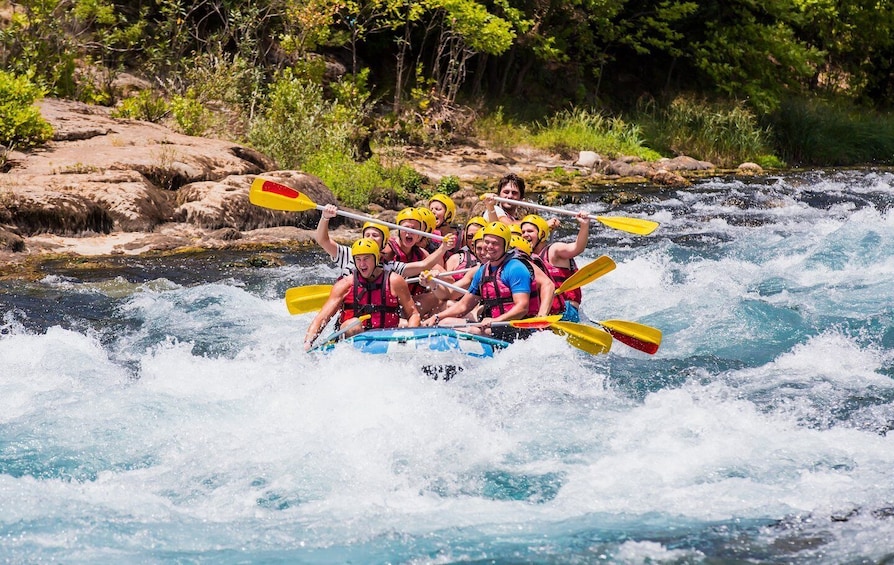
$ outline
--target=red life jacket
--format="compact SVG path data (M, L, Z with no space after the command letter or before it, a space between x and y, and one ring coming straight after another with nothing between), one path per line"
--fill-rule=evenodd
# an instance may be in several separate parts
M372 317L363 324L364 329L377 328L396 328L399 324L399 302L396 296L391 292L390 283L390 270L384 270L374 281L368 281L362 277L355 270L352 290L346 295L340 317L340 323L344 323L346 320L368 314Z
M530 256L516 250L517 258L527 265L532 278L531 296L529 304L529 317L534 317L538 315L540 307L540 296L539 294L540 286L536 279L533 266L536 266L549 276L549 271L540 256L536 255ZM560 314L564 312L565 308L565 299L560 295L554 295L552 302L550 306L549 314ZM559 283L556 283L557 288Z
M493 265L489 264L485 265L479 285L479 291L485 317L495 318L509 311L513 307L514 302L511 290L500 278L504 267L511 261L518 258L510 254L494 271ZM532 293L529 299L532 303L535 298L532 283ZM536 306L539 308L539 298Z
M551 264L548 259L549 253L549 248L552 244L546 246L537 254L543 262L546 271L556 284L557 288L574 273L579 270L573 257L570 261L570 268L558 267ZM580 287L564 293L560 296L565 300L571 301L579 305L582 298L582 291ZM563 304L561 312L565 309Z
M454 270L461 270L477 266L481 263L471 251L468 246L462 246L458 252L462 254L462 257ZM452 275L455 281L461 280L465 275L465 273L459 273Z
M408 263L424 260L426 256L422 249L414 244L409 253L404 252L400 246L399 241L395 238L390 238L388 242L394 253L393 260ZM411 295L417 295L429 291L418 283L409 283L409 288Z

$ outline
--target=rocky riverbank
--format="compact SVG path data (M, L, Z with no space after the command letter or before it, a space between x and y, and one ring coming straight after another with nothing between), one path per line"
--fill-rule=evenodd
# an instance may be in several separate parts
M55 99L39 101L41 113L54 129L54 138L47 146L32 151L8 153L4 172L0 177L0 276L16 275L19 264L48 253L87 256L168 252L191 249L275 245L308 245L318 212L286 213L263 209L249 203L247 196L251 182L258 174L286 183L303 192L318 204L337 203L330 190L317 178L298 171L282 171L265 155L231 142L183 135L158 124L111 118L108 108ZM464 187L456 196L460 207L471 213L479 192L493 186L498 178L511 171L528 178L531 192L604 190L610 199L619 203L639 197L625 187L631 182L684 186L692 175L715 173L713 165L683 156L650 164L629 159L607 160L585 149L570 158L522 148L503 153L479 146L462 146L439 151L405 148L409 162L434 183L444 176L456 176ZM372 206L387 221L395 212ZM557 169L575 174L555 175ZM570 182L555 180L557 176L568 177ZM347 223L342 229L357 227Z

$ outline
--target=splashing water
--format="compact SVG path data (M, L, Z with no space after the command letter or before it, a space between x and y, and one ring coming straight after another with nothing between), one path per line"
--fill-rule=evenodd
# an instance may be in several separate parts
M311 252L279 268L240 269L221 256L218 270L186 259L109 274L57 273L37 283L3 282L0 293L0 561L161 562L447 563L456 561L662 563L750 560L767 563L835 563L890 560L894 527L894 444L888 431L894 427L894 216L894 174L876 171L806 173L760 181L716 179L654 196L622 213L658 220L662 227L648 238L596 228L583 262L606 253L619 268L584 287L584 310L591 320L628 319L660 328L665 336L658 354L649 356L616 342L609 355L589 357L552 333L540 333L465 371L448 383L432 381L409 363L348 350L322 356L304 354L300 342L312 315L289 316L281 297L288 286L330 282L336 272ZM577 205L592 213L614 214L596 202Z

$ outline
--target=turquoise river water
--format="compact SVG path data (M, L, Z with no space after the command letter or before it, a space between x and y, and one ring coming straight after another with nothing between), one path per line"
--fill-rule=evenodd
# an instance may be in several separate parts
M311 315L289 316L281 297L289 286L330 282L336 273L318 251L283 255L285 266L253 267L252 253L209 253L177 258L112 258L115 264L101 271L50 270L40 282L1 282L0 290L0 563L675 563L894 563L894 312L894 173L862 170L795 173L760 179L706 178L689 188L655 193L644 203L614 211L597 202L577 205L593 213L647 217L662 224L651 236L636 236L595 225L583 263L607 253L618 269L584 287L583 311L593 320L626 319L661 328L665 340L653 357L616 342L609 355L588 356L552 333L540 333L445 382L432 380L405 362L347 351L321 357L303 353L300 342Z

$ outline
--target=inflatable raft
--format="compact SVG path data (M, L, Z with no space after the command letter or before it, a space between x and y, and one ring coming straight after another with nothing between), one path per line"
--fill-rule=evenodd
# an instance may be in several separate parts
M337 343L329 343L320 348L321 351L330 351L345 347L351 347L364 353L375 355L383 355L399 359L408 363L418 363L424 373L435 379L449 380L470 365L479 360L493 357L496 352L508 346L508 342L444 327L420 327L416 328L380 329L366 331Z

